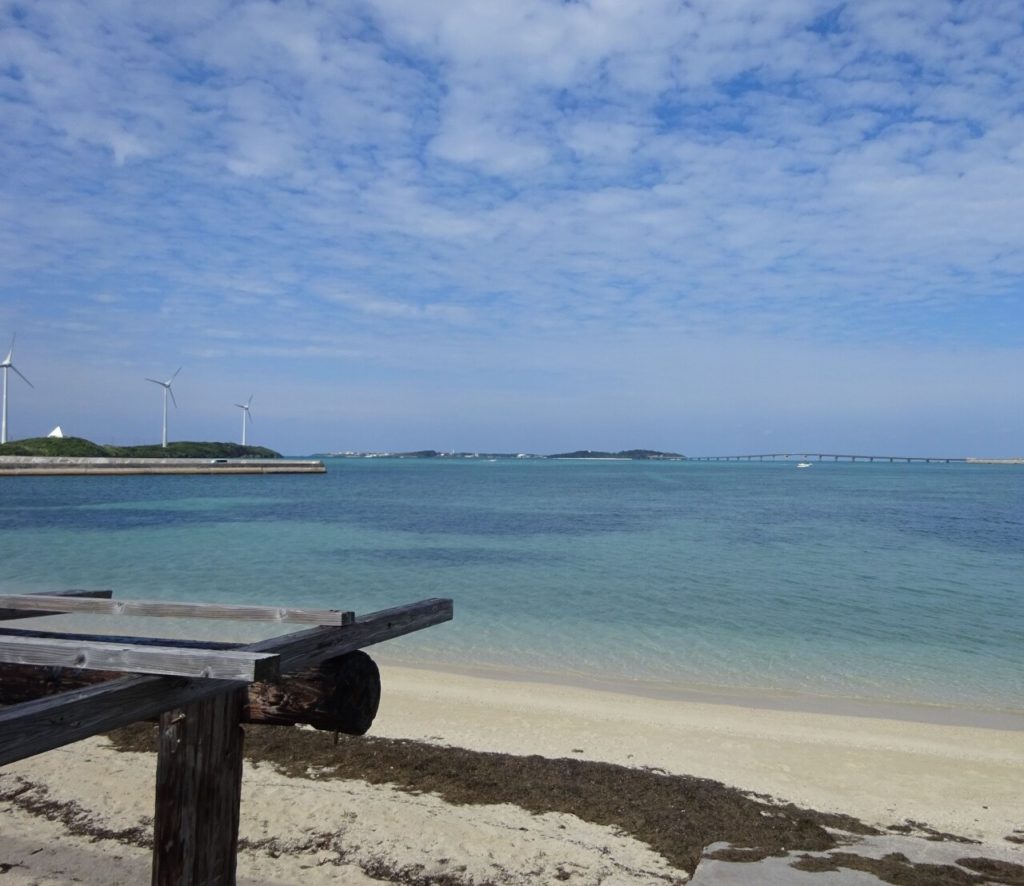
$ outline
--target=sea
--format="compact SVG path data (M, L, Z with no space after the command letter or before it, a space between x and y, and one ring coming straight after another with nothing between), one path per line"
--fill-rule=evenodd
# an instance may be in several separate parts
M440 670L462 670L593 685L664 696L712 694L946 707L983 712L1024 713L1024 467L1006 465L819 462L799 471L794 462L328 458L326 475L37 477L0 478L0 593L27 593L72 588L110 588L117 598L327 607L364 613L430 597L454 598L455 620L380 646L387 660ZM170 628L181 635L245 640L249 628L221 622L190 622ZM127 630L154 634L151 625Z

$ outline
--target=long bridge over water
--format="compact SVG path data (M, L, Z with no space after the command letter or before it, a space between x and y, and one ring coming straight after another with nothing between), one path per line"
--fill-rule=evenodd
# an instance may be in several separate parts
M871 462L880 461L892 463L910 463L914 462L929 463L954 463L981 462L986 460L961 457L904 456L823 453L795 452L791 453L780 453L710 456L688 456L686 460L693 461L715 462L730 461L766 461L798 459L804 461L816 460L821 461L829 460L836 461L866 461Z

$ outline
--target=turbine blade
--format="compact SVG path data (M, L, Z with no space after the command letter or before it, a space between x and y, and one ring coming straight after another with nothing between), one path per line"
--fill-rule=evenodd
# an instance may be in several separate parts
M157 384L161 386L166 386L166 384L162 381L146 377L145 380Z
M251 394L247 402L246 407L247 409L252 406L251 405L253 398L254 395Z
M173 389L171 387L169 383L165 387L170 396L175 408L177 408L176 400L173 393Z
M182 366L179 366L179 367L175 372L170 378L167 383L169 385L171 384L181 370Z
M11 369L26 382L29 386L34 388L34 385L12 364L10 364L9 367Z

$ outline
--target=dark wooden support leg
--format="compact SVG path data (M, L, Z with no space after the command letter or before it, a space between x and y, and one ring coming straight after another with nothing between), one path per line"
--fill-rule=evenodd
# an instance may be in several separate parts
M242 709L248 697L245 688L164 713L160 718L156 789L152 886L233 886L235 881L237 840L240 808L244 731L240 723Z

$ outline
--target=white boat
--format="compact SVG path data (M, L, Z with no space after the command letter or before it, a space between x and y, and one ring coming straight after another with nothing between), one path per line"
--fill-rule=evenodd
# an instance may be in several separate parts
M809 468L812 466L811 463L807 462L801 462L797 464L797 468Z

